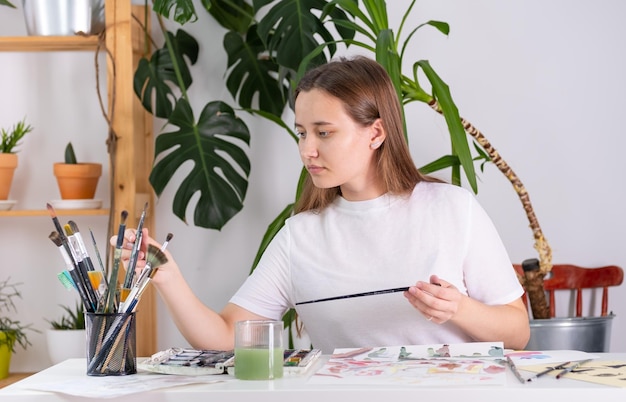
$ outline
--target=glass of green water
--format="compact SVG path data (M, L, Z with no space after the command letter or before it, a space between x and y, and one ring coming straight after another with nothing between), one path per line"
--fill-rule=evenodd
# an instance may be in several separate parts
M271 380L283 377L283 322L267 320L248 320L237 322L235 328L235 377L244 380Z

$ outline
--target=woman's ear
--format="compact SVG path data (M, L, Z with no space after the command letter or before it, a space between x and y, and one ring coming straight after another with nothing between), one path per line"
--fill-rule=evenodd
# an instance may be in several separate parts
M382 125L382 120L379 118L374 121L370 127L371 132L370 141L370 149L376 149L380 147L386 138L386 134L384 129Z

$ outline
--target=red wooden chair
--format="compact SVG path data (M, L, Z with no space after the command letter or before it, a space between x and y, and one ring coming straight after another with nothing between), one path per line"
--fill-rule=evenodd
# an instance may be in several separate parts
M583 289L602 288L601 311L601 316L608 316L608 287L613 286L619 286L623 281L623 268L613 265L594 268L586 268L569 264L554 264L550 273L544 278L544 288L548 293L548 299L551 318L555 317L555 291L560 290L576 290L576 317L582 317L583 295ZM518 274L523 276L522 266L514 263L514 267ZM527 305L527 298L525 292L522 298Z

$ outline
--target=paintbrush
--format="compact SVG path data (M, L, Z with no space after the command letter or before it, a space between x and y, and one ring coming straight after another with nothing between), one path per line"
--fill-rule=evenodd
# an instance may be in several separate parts
M87 251L84 241L80 232L77 224L73 220L69 220L68 224L72 232L72 236L74 240L75 247L82 257L85 262L85 265L88 271L94 271L95 269L90 257ZM69 233L68 236L69 239Z
M167 246L173 237L173 233L168 233L165 241L159 249L156 248L156 246L151 245L148 250L148 254L146 266L141 270L138 281L140 280L144 280L147 278L152 278L158 267L166 263L167 259L163 253L167 247Z
M108 283L107 294L103 308L105 313L110 313L115 311L115 296L119 267L121 259L122 247L124 239L124 234L126 227L125 223L128 215L128 212L124 210L121 214L121 217L113 260L113 265Z
M56 215L56 213L53 207L50 203L47 203L46 205L49 212L52 218L53 223L57 231L60 236L61 240L62 240L66 239L63 233L63 229Z
M108 287L108 282L105 268L96 242L95 237L91 229L89 229L91 238L92 240L93 247L95 251L102 273L103 280L105 287Z
M560 378L576 369L582 365L592 361L594 359L585 359L587 360L580 361L565 368L560 372L556 375L556 379L560 379Z
M158 248L152 244L148 246L146 264L140 273L138 278L123 304L120 304L119 308L119 312L124 312L129 313L133 311L128 309L136 304L141 296L151 278L159 267L169 261L164 253L164 247ZM168 242L171 237L170 233L168 236ZM164 242L164 246L168 245Z
M122 287L128 289L132 287L134 274L139 252L141 245L143 234L143 227L147 209L149 203L145 202L144 208L140 217L136 231L136 238L132 248L130 257L126 273L124 282Z
M65 270L57 274L57 277L63 286L68 290L73 290L71 289L77 290L77 288L68 270Z
M84 282L76 268L77 267L64 246L63 240L58 232L52 232L49 237L59 250L66 265L67 270L71 277L82 301L86 311L91 312L95 311L90 299L86 291Z
M395 288L379 290L352 294L332 297L301 302L295 303L297 305L308 304L336 300L351 298L368 296L407 291L410 287L398 287L400 288Z
M96 289L94 289L89 278L89 268L85 259L85 256L81 250L81 246L70 225L66 224L64 227L66 233L71 255L76 263L76 268L83 282L87 294L95 310L98 305L98 297L96 294Z
M64 230L57 217L56 212L52 205L48 202L46 205L53 222L54 226L60 237L62 244L65 248L67 252L71 257L70 249L69 251L69 246L67 243L67 239L64 233Z

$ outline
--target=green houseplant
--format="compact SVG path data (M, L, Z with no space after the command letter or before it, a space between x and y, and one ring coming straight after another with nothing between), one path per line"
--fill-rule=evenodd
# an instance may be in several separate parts
M438 75L427 60L417 60L407 74L402 71L405 52L412 37L422 28L434 28L447 36L449 25L440 21L428 21L415 27L403 36L403 30L415 1L411 1L396 32L389 27L386 2L382 0L286 1L257 0L252 2L211 0L202 3L207 11L227 30L222 43L229 59L225 71L227 88L242 110L274 121L296 140L293 133L281 118L285 108L290 107L290 92L300 76L310 66L325 62L335 55L339 43L367 50L386 68L393 80L405 109L412 102L421 102L443 116L449 130L451 146L449 153L422 167L424 173L450 168L452 184L461 184L462 171L473 190L477 191L475 163L493 162L512 184L526 212L540 259L540 271L531 278L520 278L526 285L533 284L540 290L543 277L551 268L551 251L535 215L526 190L518 177L479 130L460 116L447 85ZM192 195L197 191L201 192L200 200L195 208L194 225L219 229L243 207L250 165L244 150L233 141L223 141L228 137L248 143L250 133L234 113L234 109L222 102L212 102L206 105L197 120L191 108L187 90L193 82L190 67L197 60L199 48L197 41L181 28L175 34L166 30L161 17L172 16L181 25L198 20L191 0L154 0L153 7L165 36L164 46L155 50L150 58L140 62L135 75L135 91L148 111L167 120L167 124L177 128L157 136L155 155L168 154L153 167L150 180L156 192L160 195L178 167L189 159L195 160L195 167L178 189L173 204L173 213L183 220ZM293 203L286 206L270 225L262 241L252 268L273 236L292 213ZM529 293L535 317L547 316L545 293L540 292ZM219 156L217 150L227 153L236 163L229 163ZM424 87L421 80L424 76L431 89ZM216 167L223 169L224 174L219 178ZM327 27L332 27L337 32L333 35Z
M54 330L85 330L85 325L84 306L80 303L77 302L73 308L63 305L59 306L63 309L64 313L59 319L53 320L47 320Z
M4 315L4 314L12 311L17 312L15 300L20 299L22 296L18 289L21 283L14 283L10 282L10 277L0 282L0 375L0 379L7 377L12 353L16 352L16 344L20 345L23 349L27 349L31 344L28 338L28 331L39 332L32 328L32 324L24 324L20 321Z
M15 170L18 165L17 149L25 135L34 130L30 125L26 124L26 118L15 124L9 129L2 128L0 132L1 137L0 148L0 200L7 200L9 195Z

